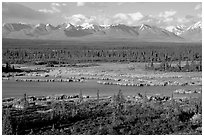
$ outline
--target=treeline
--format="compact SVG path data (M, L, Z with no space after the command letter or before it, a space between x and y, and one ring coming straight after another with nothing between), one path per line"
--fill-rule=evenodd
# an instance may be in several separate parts
M175 62L174 60L174 62L170 59L171 60L165 60L158 64L154 64L154 62L152 61L148 62L150 63L145 64L145 69L150 70L168 71L177 72L201 72L202 70L202 60L196 61L195 60L189 61L188 60L184 61L183 60L183 64L184 62L186 63L182 65L181 60ZM172 66L172 62L175 63Z
M14 65L11 65L7 62L5 66L2 66L2 72L7 72L5 73L12 72L22 72L22 70L18 69L15 68Z
M73 49L67 48L3 48L2 55L3 63L9 62L7 63L14 64L16 63L21 64L25 63L42 64L69 64L91 62L148 62L181 61L201 61L202 57L202 46L177 46L179 47L173 46L162 47L164 46L131 47L105 48L99 48L95 47L89 48L88 47L84 48L71 48Z
M78 103L64 102L64 101L57 103L53 102L49 107L53 110L46 113L39 113L33 112L33 114L28 114L29 108L23 110L19 110L18 115L13 115L8 109L4 109L3 112L2 130L3 134L20 134L43 135L76 135L83 134L90 135L94 134L105 135L109 134L116 135L137 135L141 134L145 135L178 134L201 134L202 120L201 116L202 112L202 107L201 98L192 98L180 101L179 102L172 99L166 102L160 101L149 100L145 95L140 98L142 98L140 102L136 102L128 101L123 95L120 90L118 94L113 96L111 100L104 101L99 99L98 94L96 100L88 101L83 102L83 98L80 98Z

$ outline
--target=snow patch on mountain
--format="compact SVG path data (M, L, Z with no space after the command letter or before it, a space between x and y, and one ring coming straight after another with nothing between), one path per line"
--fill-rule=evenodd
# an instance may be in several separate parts
M180 35L185 31L186 27L185 25L178 25L176 26L169 26L165 28L167 30L174 33L175 34L179 36Z
M202 25L201 21L200 21L196 23L187 28L187 30L193 30L198 29L202 29Z

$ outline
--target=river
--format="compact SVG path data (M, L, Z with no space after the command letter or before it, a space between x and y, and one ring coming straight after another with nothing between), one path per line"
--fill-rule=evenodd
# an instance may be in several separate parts
M127 86L111 85L107 85L97 84L95 80L89 80L86 82L80 83L82 82L29 82L17 82L13 80L2 80L2 96L3 98L10 97L23 97L24 92L28 95L35 96L44 96L58 94L74 95L79 94L80 91L82 91L83 95L96 96L97 90L99 90L101 96L111 96L116 93L121 89L124 95L136 95L140 93L144 94L146 92L147 95L152 95L157 94L171 96L172 92L173 91L179 89L190 89L201 88L201 86L151 86L145 87ZM194 94L181 94L183 95L176 94L173 96L198 96L201 94L196 94L192 93Z

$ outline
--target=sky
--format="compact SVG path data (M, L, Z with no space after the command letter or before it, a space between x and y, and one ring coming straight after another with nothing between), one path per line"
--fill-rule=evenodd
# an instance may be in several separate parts
M161 27L165 27L179 25L183 25L188 26L202 20L202 7L201 2L145 2L17 2L7 2L9 3L3 2L2 5L2 23L8 23L19 22L33 24L45 23L45 24L49 23L55 25L66 23L70 23L74 25L91 24L105 25L116 24L122 24L134 26L145 24L153 25Z

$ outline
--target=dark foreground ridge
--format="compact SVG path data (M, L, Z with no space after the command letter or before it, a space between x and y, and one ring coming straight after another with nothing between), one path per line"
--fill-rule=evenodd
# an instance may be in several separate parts
M106 134L115 135L142 135L181 134L202 134L202 98L175 98L172 93L172 97L155 95L153 96L148 96L145 94L140 94L133 96L127 96L126 98L120 90L117 95L106 97L100 97L98 90L96 97L83 96L81 91L78 95L71 96L61 95L42 97L27 97L25 94L24 98L17 99L13 98L5 99L3 101L3 116L2 134L19 134L23 135L27 134L32 135L78 135L82 134L87 135L108 135Z

